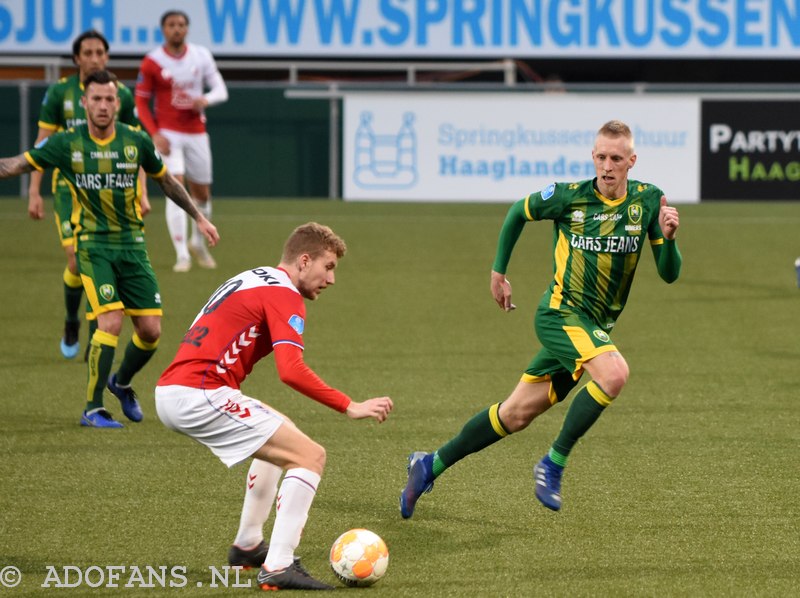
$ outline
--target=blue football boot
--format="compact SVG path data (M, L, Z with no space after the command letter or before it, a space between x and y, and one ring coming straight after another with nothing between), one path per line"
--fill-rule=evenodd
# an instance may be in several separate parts
M78 353L80 345L78 337L80 322L66 322L62 339L60 341L60 349L64 358L69 359L74 359Z
M81 418L80 425L85 427L102 428L116 429L124 427L122 423L114 420L109 412L103 408L99 408L88 411L84 411Z
M407 484L400 496L400 504L401 516L405 519L410 518L413 514L416 503L423 493L428 493L433 489L434 477L432 469L434 455L431 453L419 452L415 452L409 455L407 468L408 474L408 479Z
M549 455L545 455L534 468L535 494L538 500L546 507L554 511L559 511L561 507L562 501L560 492L561 484L561 479L564 468L552 462Z
M116 384L117 375L113 374L108 380L107 387L120 401L123 413L130 420L134 422L140 422L144 417L137 399L137 395L130 386L122 387Z

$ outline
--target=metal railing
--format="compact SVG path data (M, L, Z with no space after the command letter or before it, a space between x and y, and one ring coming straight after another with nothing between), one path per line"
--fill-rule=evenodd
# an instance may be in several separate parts
M405 73L405 84L411 86L418 84L422 73L474 71L484 73L501 73L504 86L514 86L517 81L517 65L515 60L509 59L490 61L440 62L426 62L422 61L393 63L373 61L297 61L217 59L217 67L226 72L239 71L285 73L284 83L291 85L300 85L304 73L331 72L390 73ZM0 67L12 68L19 67L38 67L43 69L45 81L51 83L57 81L63 69L73 68L72 58L45 56L0 56ZM138 69L142 59L110 58L108 65L109 69Z

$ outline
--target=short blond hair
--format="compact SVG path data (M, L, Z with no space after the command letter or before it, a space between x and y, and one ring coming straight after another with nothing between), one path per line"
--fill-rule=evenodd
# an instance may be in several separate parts
M339 258L343 257L347 249L344 240L334 233L330 227L314 222L310 222L297 227L290 235L284 244L281 262L292 262L301 255L307 254L313 259L319 257L326 251L331 251Z
M597 137L602 136L613 138L617 138L622 137L628 140L631 153L634 151L634 139L633 134L629 126L625 123L619 120L610 120L601 126L597 133Z

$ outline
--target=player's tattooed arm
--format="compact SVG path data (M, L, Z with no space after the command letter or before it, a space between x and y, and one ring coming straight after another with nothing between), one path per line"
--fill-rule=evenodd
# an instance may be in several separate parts
M0 178L9 178L33 171L34 167L25 159L24 154L12 157L0 159Z
M187 191L184 186L177 181L173 175L168 173L156 180L166 196L190 215L193 219L197 220L199 213Z
M197 223L198 230L206 239L211 247L215 246L219 240L219 234L215 226L202 214L198 211L184 186L179 183L171 174L167 173L162 177L156 179L164 193L169 198L190 215Z

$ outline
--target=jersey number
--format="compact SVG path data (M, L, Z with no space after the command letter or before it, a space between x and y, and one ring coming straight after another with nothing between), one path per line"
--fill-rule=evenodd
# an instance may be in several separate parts
M209 332L208 328L204 326L194 326L187 331L181 342L183 343L190 344L196 347L200 346L203 340Z
M225 299L226 299L232 294L244 283L242 279L228 281L219 287L212 295L202 311L203 315L208 315L217 309Z

